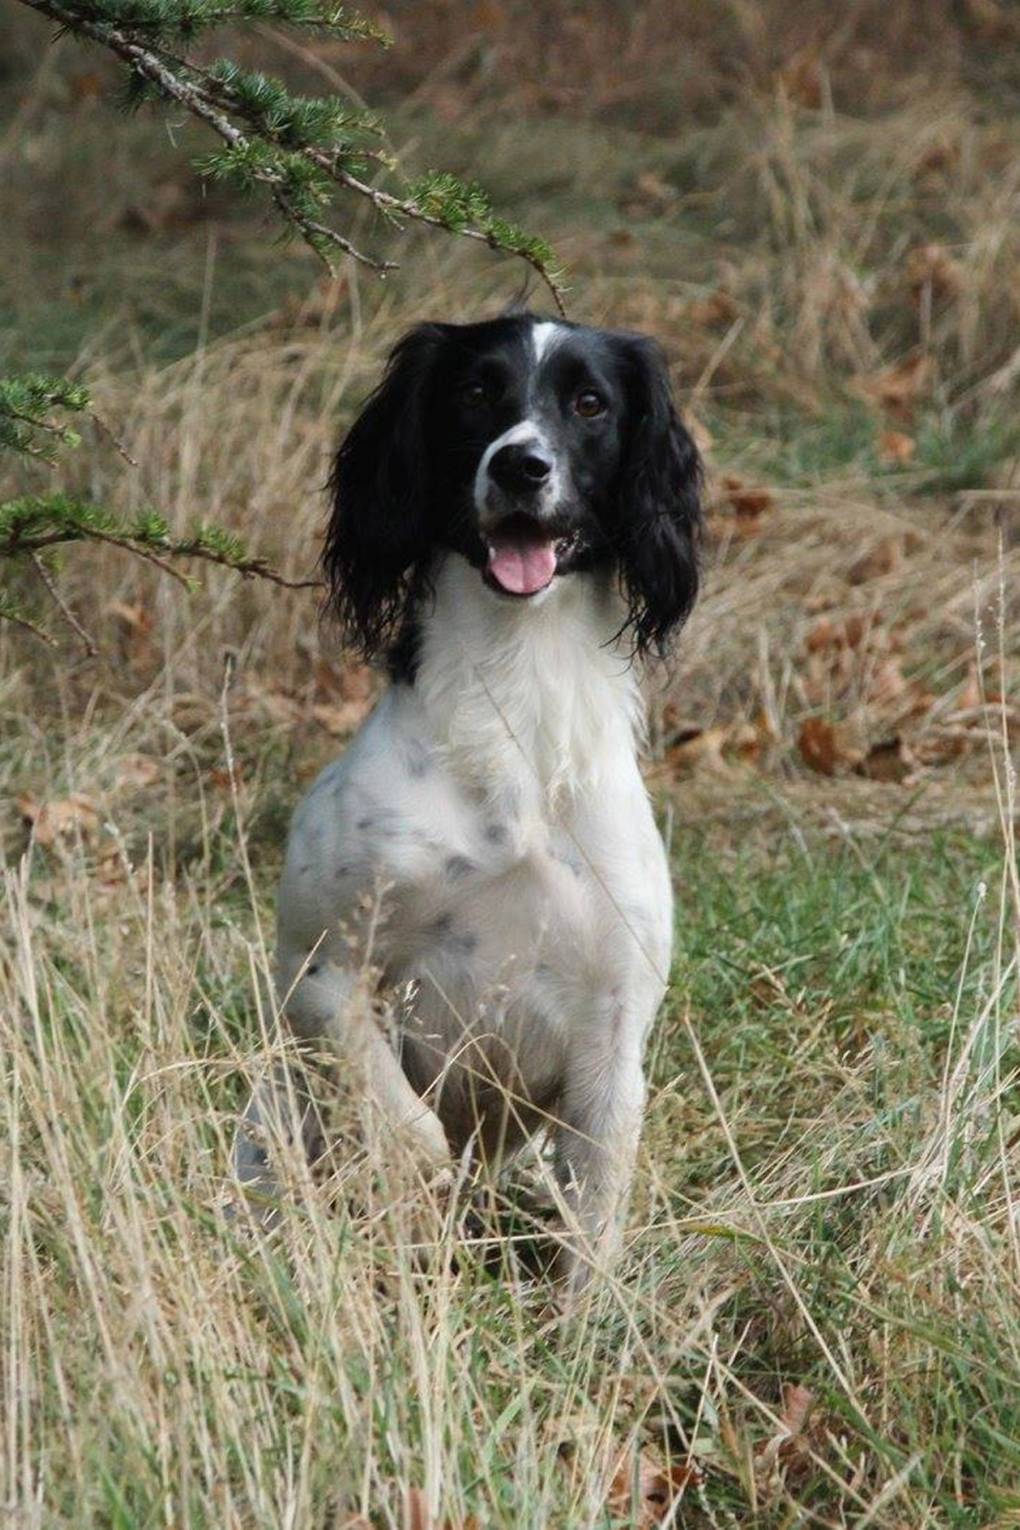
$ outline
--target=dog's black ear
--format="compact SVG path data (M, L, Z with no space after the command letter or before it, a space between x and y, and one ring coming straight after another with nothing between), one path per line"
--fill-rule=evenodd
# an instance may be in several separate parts
M443 340L443 326L425 324L409 332L392 351L383 379L363 408L339 448L329 481L332 508L321 561L327 583L327 607L340 619L346 639L367 657L386 647L396 634L410 593L432 546L430 465L426 448L425 414L430 373Z
M695 602L699 584L702 468L699 453L674 408L665 357L656 343L640 336L621 336L629 405L616 511L616 537L622 584L629 606L628 623L638 653L664 655Z

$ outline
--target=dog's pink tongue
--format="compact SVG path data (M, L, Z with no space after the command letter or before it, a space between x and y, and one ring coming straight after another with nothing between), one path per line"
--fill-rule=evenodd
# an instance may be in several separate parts
M497 583L508 593L520 595L531 595L543 589L551 582L556 570L556 553L553 541L526 531L517 531L496 536L490 545L489 551L488 570Z

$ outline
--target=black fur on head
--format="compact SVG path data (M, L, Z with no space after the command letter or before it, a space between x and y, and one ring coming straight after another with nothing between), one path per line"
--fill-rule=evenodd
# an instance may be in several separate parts
M623 625L640 654L663 654L692 607L697 592L701 472L697 450L674 410L663 352L649 339L517 314L474 325L422 324L395 347L383 378L342 442L330 479L333 508L322 555L330 605L350 642L368 657L404 636L437 555L450 550L465 557L494 601L542 602L563 579L601 573L617 577L627 606Z

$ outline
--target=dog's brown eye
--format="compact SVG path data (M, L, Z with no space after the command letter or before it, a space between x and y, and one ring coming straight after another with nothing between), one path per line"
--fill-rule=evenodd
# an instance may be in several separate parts
M574 407L576 413L585 418L594 418L605 412L606 405L601 396L593 390L584 390L575 398Z
M470 408L478 407L486 402L487 396L486 390L483 384L478 382L464 384L460 391L461 401Z

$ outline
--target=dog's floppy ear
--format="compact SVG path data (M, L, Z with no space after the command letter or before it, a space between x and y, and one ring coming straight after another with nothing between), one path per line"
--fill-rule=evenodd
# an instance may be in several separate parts
M699 453L674 408L665 358L658 345L643 336L621 336L629 405L624 454L618 489L616 536L622 583L629 607L628 621L638 653L663 655L695 603L699 582L702 471Z
M340 619L346 639L368 657L387 645L395 635L415 579L432 546L431 491L424 419L430 371L443 340L442 326L425 324L409 332L392 351L382 382L368 400L339 448L329 481L332 508L321 561L327 579L327 606Z

